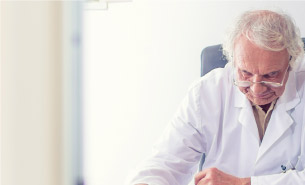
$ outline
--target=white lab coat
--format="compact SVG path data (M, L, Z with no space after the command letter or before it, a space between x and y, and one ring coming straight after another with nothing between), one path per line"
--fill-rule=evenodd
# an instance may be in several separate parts
M240 177L251 177L251 185L305 185L305 108L305 97L304 93L305 73L304 65L300 65L290 71L289 76L284 93L277 101L273 111L265 134L262 143L260 140L257 127L250 102L232 82L232 66L229 62L225 68L216 69L204 76L192 86L173 119L158 142L155 148L155 153L142 163L131 176L127 184L146 183L150 185L186 185L193 177L198 167L198 163L202 153L206 153L206 158L203 168L215 167L229 174ZM288 170L293 168L297 169L282 173L281 165L285 165Z

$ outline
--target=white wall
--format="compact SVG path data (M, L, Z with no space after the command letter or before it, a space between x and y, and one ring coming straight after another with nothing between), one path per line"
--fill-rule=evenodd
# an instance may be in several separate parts
M130 3L112 3L107 11L84 11L84 110L85 142L84 146L85 158L85 174L87 185L109 184L116 185L121 185L129 170L133 168L151 152L151 147L171 118L191 83L200 76L200 52L206 46L221 43L225 30L235 16L246 10L258 7L281 7L291 15L299 26L304 37L305 35L305 26L304 22L305 12L305 2L293 2L289 1L273 2L260 1L256 2L234 2L174 1L135 0Z

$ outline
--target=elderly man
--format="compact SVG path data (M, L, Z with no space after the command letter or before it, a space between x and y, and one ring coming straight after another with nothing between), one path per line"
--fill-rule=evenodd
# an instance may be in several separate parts
M290 17L283 13L266 10L247 11L240 16L223 46L224 52L229 62L224 68L215 69L203 77L191 87L180 108L155 148L155 153L140 165L128 184L169 185L184 185L188 183L195 173L200 157L204 152L207 156L202 171L194 175L195 185L292 185L305 184L305 97L304 93L305 69L303 62L303 44L298 31Z

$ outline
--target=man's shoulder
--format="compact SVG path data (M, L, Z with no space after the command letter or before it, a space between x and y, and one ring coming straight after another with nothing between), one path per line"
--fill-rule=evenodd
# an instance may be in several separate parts
M296 88L300 90L301 89L303 89L302 86L305 88L305 58L303 57L298 59L297 59L293 65L292 66L293 71L295 74L296 86L297 86Z
M223 68L216 68L200 78L193 82L190 88L190 89L194 89L203 88L206 90L209 88L218 88L222 87L222 88L227 85L233 85L233 78L232 80L233 73L233 69L231 64L229 63Z
M293 70L297 73L300 73L305 72L305 57L303 56L304 57L300 57L296 59L296 60L292 65Z

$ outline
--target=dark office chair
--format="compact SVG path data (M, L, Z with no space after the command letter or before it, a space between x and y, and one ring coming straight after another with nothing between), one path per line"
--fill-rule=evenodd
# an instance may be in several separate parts
M201 53L201 76L203 76L210 71L216 68L223 68L228 62L223 54L222 47L220 44L218 45L209 46L203 49ZM199 164L199 171L201 171L205 160L205 153L203 153ZM304 51L305 49L305 38L302 38L302 39L304 43Z

